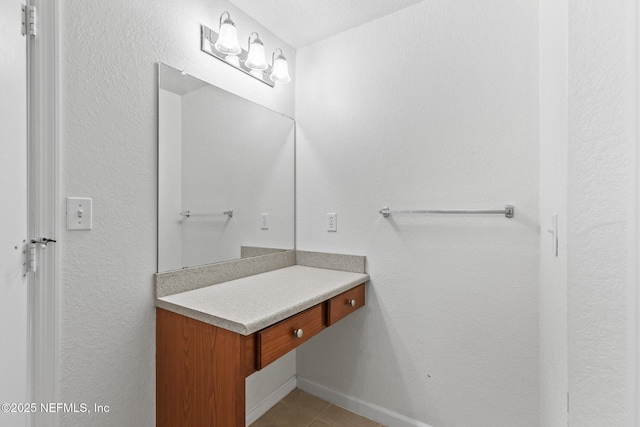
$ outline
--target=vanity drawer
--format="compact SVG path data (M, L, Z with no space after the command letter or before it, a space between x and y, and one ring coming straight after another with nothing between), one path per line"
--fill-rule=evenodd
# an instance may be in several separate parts
M327 326L330 326L361 307L365 305L365 282L343 293L332 298L328 301Z
M325 326L325 315L324 302L284 320L257 333L258 337L257 348L258 346L257 369L261 369L306 341L321 331ZM300 337L295 335L296 331L301 331Z

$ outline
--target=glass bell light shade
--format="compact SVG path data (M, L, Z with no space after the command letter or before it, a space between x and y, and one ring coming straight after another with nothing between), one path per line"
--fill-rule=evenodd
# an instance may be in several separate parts
M265 70L268 66L266 60L264 46L257 33L253 32L249 37L248 46L248 51L247 58L244 64L249 68L253 70ZM251 42L251 37L255 35L255 39Z
M281 49L276 49L281 52L276 56L276 52L274 52L273 57L273 68L270 74L271 81L282 83L288 83L291 79L289 75L288 69L288 65L285 57L283 54Z
M215 49L222 53L229 55L236 55L240 53L241 49L238 41L237 32L234 22L231 19L229 13L225 11L220 17L219 35L217 40L214 45ZM223 20L225 13L227 17Z

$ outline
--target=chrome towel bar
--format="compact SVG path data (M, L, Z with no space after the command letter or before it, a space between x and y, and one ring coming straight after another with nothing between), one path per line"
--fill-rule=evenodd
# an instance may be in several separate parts
M191 217L204 216L209 216L226 215L230 217L230 218L233 217L233 210L228 210L221 213L195 213L188 210L186 211L180 212L180 215L187 218Z
M378 212L386 218L393 214L499 214L503 215L507 218L514 218L515 205L507 204L504 209L498 210L467 209L439 209L417 210L392 210L388 207L384 207Z

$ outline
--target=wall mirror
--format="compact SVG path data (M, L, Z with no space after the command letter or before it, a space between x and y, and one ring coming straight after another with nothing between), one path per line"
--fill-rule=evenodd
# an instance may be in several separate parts
M295 144L294 123L292 119L163 64L159 64L158 141L159 146L158 167L158 272L225 261L294 248L294 148Z

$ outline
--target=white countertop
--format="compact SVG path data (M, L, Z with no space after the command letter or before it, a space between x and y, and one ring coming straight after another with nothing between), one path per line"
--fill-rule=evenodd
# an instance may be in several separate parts
M163 297L156 299L156 306L220 327L245 335L249 335L341 293L369 280L369 274L364 274L295 265L264 273Z

